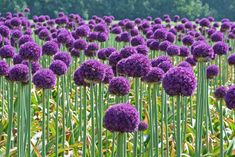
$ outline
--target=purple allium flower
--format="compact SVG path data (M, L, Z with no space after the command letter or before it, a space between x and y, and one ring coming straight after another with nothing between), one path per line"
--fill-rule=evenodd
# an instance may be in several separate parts
M191 65L191 64L186 61L184 61L180 62L177 66L177 67L181 67L188 68L190 71L191 69L193 73L193 69Z
M103 81L102 82L106 84L108 84L110 81L114 76L114 75L113 71L111 67L105 64L104 63L105 72L105 76Z
M108 89L109 93L115 95L119 96L123 96L128 94L130 90L130 84L128 80L124 77L115 77L110 80Z
M127 32L122 32L120 35L120 40L123 42L129 42L131 39L131 35Z
M33 42L33 40L31 36L29 35L24 35L20 37L18 42L19 46L20 46L28 42Z
M103 64L96 60L90 59L92 60L88 60L83 63L80 67L80 69L81 73L84 78L86 82L98 82L103 81L103 80L105 76L105 68Z
M162 51L166 51L167 49L172 43L167 40L164 41L159 44L159 49Z
M48 69L40 69L42 70L38 70L33 76L32 82L33 82L36 87L36 88L43 89L49 89L53 88L56 84L56 77L52 70Z
M180 50L179 56L183 57L187 57L190 53L190 49L189 48L185 46L182 46L181 45Z
M173 45L173 44L169 46L168 46L166 51L169 56L176 56L180 54L180 49L177 45Z
M23 59L22 59L21 55L17 54L13 57L13 64L16 65L14 64L18 64L22 63Z
M230 86L224 98L225 102L226 102L226 106L230 109L235 109L235 85L231 85L233 86Z
M97 54L98 58L102 60L106 60L105 49L101 49L99 50L98 50Z
M69 42L71 38L71 35L69 34L70 33L64 30L60 32L57 36L57 41L60 43L65 44Z
M148 125L145 121L141 121L138 126L138 131L144 131L148 129Z
M109 57L109 65L113 66L117 66L116 65L118 62L119 61L122 59L121 54L118 52L113 52Z
M87 42L85 40L81 39L78 39L74 41L73 46L75 49L81 50L85 50L87 47Z
M170 69L174 66L173 65L171 61L162 61L157 67L162 69L165 73Z
M161 82L163 78L165 73L162 69L157 67L153 67L143 78L142 76L143 81L147 82L148 83L159 83Z
M209 60L213 57L214 53L212 48L206 43L203 43L203 42L199 44L194 47L193 48L192 54L194 58L198 60L198 61L202 61L205 62Z
M100 23L98 24L94 27L94 31L99 32L107 32L107 29L105 24Z
M151 64L149 60L145 55L139 54L133 54L133 55L127 58L126 60L125 67L126 65L125 71L128 76L135 77L142 77L146 75L149 71L151 67Z
M0 56L3 58L12 58L15 54L15 48L13 48L13 47L9 45L6 45L0 48Z
M164 29L157 29L154 33L154 38L159 40L162 41L160 40L165 40L167 36L167 31Z
M134 37L131 39L131 44L132 46L136 46L145 44L145 41L143 37L138 35Z
M82 25L78 27L75 31L75 33L77 36L84 37L88 36L89 32L90 32L90 28L86 25Z
M85 82L83 75L82 76L81 71L79 67L74 73L73 79L75 84L78 86L89 86L89 83Z
M123 30L119 27L115 27L111 29L111 33L116 34L120 34L122 31Z
M37 62L32 62L32 74L36 73L37 71L41 69L41 65ZM29 69L29 61L25 61L27 60L23 61L22 60L22 64L27 65Z
M16 17L15 17L11 19L10 22L11 26L15 27L19 27L21 25L21 21L20 18Z
M25 13L29 13L30 11L30 9L29 8L25 8L24 11Z
M125 47L120 50L120 54L122 58L126 58L132 55L137 53L136 49L134 47L128 46L126 47Z
M135 108L130 104L115 104L108 108L106 112L105 113L103 121L104 125L104 127L108 130L112 132L118 132L122 133L129 132L134 132L138 130L139 120L139 114Z
M227 60L228 60L229 65L235 65L235 54L233 54L229 56Z
M136 28L132 29L131 30L130 32L131 36L137 36L139 34L138 29L134 29Z
M225 42L220 41L218 42L216 42L213 47L214 53L218 55L222 55L227 54L228 50L228 48L227 44L223 43Z
M194 39L191 35L187 35L183 37L182 41L184 45L191 46L193 44L194 40Z
M228 30L230 30L231 26L231 22L223 22L221 25L221 30L224 32Z
M160 42L156 40L154 40L148 44L150 45L148 46L150 50L159 50L159 44Z
M166 40L172 43L174 42L176 37L175 36L172 32L167 32Z
M32 61L36 61L39 60L39 59L41 55L41 48L34 42L28 42L20 46L19 54L21 55L23 59Z
M8 75L8 79L11 81L22 82L27 82L29 78L29 70L27 66L23 64L19 64L15 65L9 69Z
M221 87L216 88L214 93L215 97L215 98L219 99L223 99L225 96L227 92L227 87L223 86L219 86Z
M60 60L64 62L67 66L68 68L70 64L72 59L71 58L70 54L66 52L59 52L55 54L53 59L56 60Z
M39 33L38 35L39 39L44 40L48 40L46 39L50 38L50 33L48 29L42 29Z
M12 31L11 32L11 38L15 39L19 39L23 34L22 31L21 31L17 29Z
M108 40L108 34L104 32L100 33L98 33L97 37L97 41L102 42L104 42Z
M166 73L164 78L163 79L163 87L167 94L171 96L189 96L193 95L197 85L197 82L194 73L186 68L181 67L178 67L170 69L167 73Z
M200 23L199 21L200 26L205 27L209 27L210 25L210 21L206 18L204 18L200 20Z
M147 46L145 45L139 45L135 47L137 52L137 53L145 55L147 55L149 50Z
M125 70L126 66L125 65L126 59L122 59L117 63L116 67L117 73L120 74L124 75L125 74Z
M54 60L51 64L49 68L51 70L57 75L59 76L64 75L67 71L68 67L67 69L67 66L63 61L59 60Z
M0 25L0 35L3 37L8 37L10 33L10 29L6 26L4 25Z
M214 78L214 77L218 76L220 71L219 72L219 67L216 65L212 65L208 66L206 70L207 78L210 79Z
M223 33L217 31L213 33L210 37L213 42L223 41L224 36Z
M0 78L2 76L6 76L8 73L9 66L6 61L2 60L0 60Z
M171 62L171 59L167 56L159 56L159 57L152 59L151 63L152 67L156 67L161 63L164 61L168 61Z
M42 53L43 55L47 55L51 56L56 54L59 50L58 44L56 42L52 41L47 41L42 47Z

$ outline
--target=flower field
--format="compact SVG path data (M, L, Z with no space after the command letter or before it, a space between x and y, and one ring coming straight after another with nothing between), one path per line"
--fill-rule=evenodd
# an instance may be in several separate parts
M226 18L216 22L212 16L191 21L184 17L164 15L163 17L153 17L117 20L112 16L106 16L102 17L94 16L89 20L85 20L77 14L66 15L61 11L55 19L44 14L29 19L30 11L27 7L23 12L13 13L9 12L0 16L0 156L13 157L81 157L202 157L231 157L235 155L235 23Z

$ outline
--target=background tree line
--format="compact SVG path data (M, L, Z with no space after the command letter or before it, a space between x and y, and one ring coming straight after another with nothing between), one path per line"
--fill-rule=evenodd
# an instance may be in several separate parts
M24 7L29 7L31 10L31 15L37 15L46 14L52 17L56 16L58 12L62 11L68 14L71 13L76 13L80 14L83 18L87 19L94 15L102 16L105 15L112 15L119 19L128 18L133 19L137 17L145 17L149 15L154 17L159 16L166 14L172 15L172 16L176 14L190 19L194 19L198 17L213 16L218 20L225 17L235 21L235 0L0 0L0 12L4 14L5 12L9 11L13 12L22 11Z

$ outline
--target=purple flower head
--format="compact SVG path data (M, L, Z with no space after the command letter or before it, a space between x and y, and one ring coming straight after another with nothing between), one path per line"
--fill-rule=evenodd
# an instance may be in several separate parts
M235 54L233 54L229 56L227 60L228 60L229 65L235 65Z
M197 84L196 78L193 72L187 68L181 67L178 67L170 69L167 73L166 73L164 78L163 79L163 87L166 93L171 96L189 96L193 95L194 92L196 88Z
M113 66L117 66L116 65L118 62L119 61L122 59L121 54L118 52L113 52L109 57L109 65Z
M3 37L8 37L10 33L10 29L6 26L4 25L0 25L0 35Z
M166 39L167 35L167 31L164 29L157 29L154 33L154 38L161 41Z
M104 63L105 72L105 76L103 81L102 82L106 84L108 84L110 81L114 76L114 75L113 71L111 67L105 64Z
M123 42L129 42L131 39L131 35L127 32L122 32L120 35L120 40Z
M19 54L21 55L23 59L33 61L38 61L41 55L41 48L34 42L26 42L26 43L20 46Z
M209 27L210 25L210 21L206 18L204 18L200 20L200 23L199 21L200 26L205 27Z
M191 52L194 58L199 61L206 62L210 60L213 56L214 54L213 49L206 43L202 42L200 43L194 47L193 46L193 51Z
M184 57L185 57L189 56L190 52L190 49L189 48L185 46L181 46L180 49L180 51L179 56Z
M122 48L120 52L120 54L122 58L126 58L132 55L137 53L136 49L134 47L128 46L123 48Z
M213 33L210 37L213 42L223 41L224 36L223 33L217 31Z
M115 77L110 80L108 90L110 94L119 96L123 96L128 94L130 90L130 84L128 80L124 77Z
M20 18L16 17L15 17L11 19L10 22L11 26L15 27L19 27L21 25L21 21Z
M230 87L227 92L224 98L225 102L226 102L226 106L230 109L233 110L231 109L235 109L235 85L234 85L230 86Z
M80 67L81 73L84 78L86 82L100 82L104 80L105 74L105 68L103 64L96 60L90 59L92 60L88 60L83 63Z
M216 88L214 93L215 97L215 98L219 99L223 99L224 98L226 94L228 89L226 88L228 87L223 86L219 86L221 87Z
M15 54L15 48L13 48L13 47L9 45L6 45L0 48L0 56L3 58L13 58L13 57Z
M172 62L167 60L168 61L162 61L157 67L162 69L165 73L170 69L174 67L173 66Z
M225 42L220 41L218 42L216 42L213 47L214 53L218 55L223 55L228 53L228 48L227 44L223 43Z
M23 64L18 64L16 65L12 66L14 67L10 67L8 74L8 78L10 81L17 82L27 82L29 78L29 71L28 66L27 66Z
M125 68L126 66L125 65L126 59L122 59L117 63L116 67L117 73L123 75L125 74Z
M174 42L176 37L175 36L172 32L167 32L166 40L172 43Z
M81 39L78 39L74 41L73 46L75 49L81 50L85 50L87 47L87 42L85 40Z
M89 86L89 83L85 82L83 75L82 76L81 71L79 67L74 73L73 79L75 84L78 86Z
M117 27L115 27L111 29L111 33L115 34L119 34L123 31L122 30L119 26Z
M162 69L157 67L153 67L143 78L142 76L142 80L148 83L159 83L161 82L163 78L165 73Z
M44 41L48 39L48 37L49 39L51 35L48 29L42 29L39 33L38 35L39 39L44 40Z
M90 32L90 28L86 25L82 25L78 27L75 31L75 33L77 36L84 37L88 36L89 32Z
M182 41L184 45L189 46L191 46L193 44L194 40L194 38L190 35L185 35L187 36L183 37Z
M171 62L171 59L167 56L159 56L159 57L152 59L151 63L152 67L156 67L161 63L164 61L168 61Z
M115 104L108 108L106 112L105 113L103 121L104 125L104 127L108 130L112 132L118 132L122 133L129 132L134 132L138 130L139 120L139 114L135 108L130 104Z
M8 73L9 66L6 61L2 60L0 60L0 78L2 76L6 76Z
M230 30L231 26L231 22L223 22L221 25L221 31L225 32L226 31Z
M21 56L22 55L16 54L13 58L13 64L15 65L16 64L20 64L23 60Z
M70 64L72 59L71 58L70 54L66 52L59 52L55 54L53 59L56 60L60 60L64 62L67 66L68 68Z
M41 65L37 62L32 62L32 74L36 73L37 71L41 69ZM22 64L27 65L29 69L29 61L25 61L27 60L23 61L22 60Z
M133 37L131 40L131 44L132 46L136 46L145 44L145 41L143 37L138 35L138 36Z
M98 50L97 54L98 58L102 60L106 60L105 49L101 49L99 50Z
M149 50L147 46L145 45L139 45L135 47L137 52L137 53L145 55L147 55Z
M191 65L191 64L185 61L180 62L177 66L177 67L181 67L188 68L190 71L191 69L193 73L193 69Z
M180 49L177 45L173 45L173 44L169 46L168 47L166 51L169 56L176 56L180 54Z
M162 51L166 51L167 49L172 43L167 40L164 41L159 44L159 49Z
M29 13L30 11L30 9L29 8L25 8L24 11L25 13Z
M148 44L150 45L148 46L150 50L159 50L159 44L160 42L156 40L154 40Z
M42 54L45 55L53 56L54 55L59 51L59 48L57 43L53 41L47 41L42 47Z
M126 60L125 67L126 65L125 70L126 74L131 77L142 77L146 75L149 71L151 67L151 64L149 60L145 55L139 54L133 54L133 55L127 58Z
M138 131L144 131L148 129L148 125L145 121L141 121L138 126Z
M132 29L131 30L130 32L131 36L137 36L139 34L138 29L134 29L136 28Z
M62 30L62 32L61 30L57 36L57 41L60 43L65 44L69 42L71 38L71 37L70 33L64 30Z
M54 73L55 74L59 76L64 75L67 71L68 67L67 69L67 66L63 61L59 60L54 60L51 64L49 68L49 69L53 71Z
M94 31L102 33L103 32L107 32L107 29L105 24L101 23L100 23L96 25L95 24Z
M97 41L102 42L104 42L108 40L108 34L104 32L100 33L98 33L97 37Z
M49 89L53 88L56 84L56 77L52 70L48 69L40 69L42 70L38 70L33 76L32 82L33 82L36 87L36 88L43 89Z
M211 65L207 67L206 71L207 77L208 79L212 79L217 76L218 76L220 71L219 72L219 67L216 65Z
M17 29L12 31L11 32L11 38L15 39L19 39L23 34L22 31L21 31Z
M18 42L19 46L20 46L28 42L33 42L33 40L31 36L32 35L24 35L20 37Z

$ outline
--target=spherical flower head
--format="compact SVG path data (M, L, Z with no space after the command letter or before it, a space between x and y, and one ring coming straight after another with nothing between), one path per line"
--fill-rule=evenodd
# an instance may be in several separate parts
M57 41L60 43L65 44L69 42L71 38L71 34L70 36L69 32L63 30L63 31L60 32L57 37Z
M39 39L44 40L48 39L50 37L50 33L48 29L45 28L41 30L38 35Z
M196 88L197 84L196 78L193 72L192 71L187 69L188 68L180 67L176 67L171 69L165 74L165 76L163 79L163 87L166 93L171 96L192 96Z
M188 68L190 71L191 69L193 73L193 70L191 64L185 61L183 61L181 62L177 65L177 67L181 67Z
M194 56L190 56L186 58L185 61L189 63L190 64L192 65L190 66L196 66L197 64L196 60L192 57Z
M123 75L125 74L125 70L126 66L125 65L126 59L122 59L117 63L116 67L117 73Z
M67 67L67 66L63 61L59 60L54 60L51 64L49 68L49 69L53 71L55 75L56 74L58 76L64 75L66 73L68 68Z
M102 82L105 84L108 84L113 77L114 77L114 73L112 69L109 65L104 64L105 72L105 76Z
M223 99L224 98L226 94L228 89L226 88L228 87L223 86L219 86L221 87L216 88L214 94L216 99Z
M119 96L123 96L128 94L130 90L130 84L128 80L124 77L115 77L110 80L108 90L110 94Z
M180 49L177 45L173 45L173 44L169 46L168 47L166 51L169 56L176 56L180 54Z
M70 54L66 52L59 52L55 54L53 59L56 60L60 60L64 62L67 66L68 68L70 64L72 59L71 58Z
M97 54L98 58L102 60L106 60L105 49L101 49L99 50L98 50Z
M40 66L39 62L32 62L31 65L32 63L31 67L32 65L31 69L32 67L31 71L32 69L32 74L36 73L37 71L41 69L41 64ZM22 60L22 64L27 65L29 69L29 61L24 60L23 62Z
M0 56L3 58L12 58L15 54L15 48L13 48L13 47L9 45L4 45L6 46L2 46L0 49Z
M24 35L20 37L18 42L19 46L20 46L28 42L33 42L33 40L31 36L32 35Z
M217 76L219 75L219 67L216 65L211 65L207 67L206 71L207 77L208 79L212 79Z
M100 33L98 33L97 37L97 41L102 42L104 42L108 40L108 34L104 32Z
M167 31L164 29L157 29L154 33L154 38L161 41L166 39L167 35Z
M173 68L173 65L171 61L164 61L160 63L157 67L162 69L165 73L170 69Z
M105 69L103 64L96 60L91 59L86 61L80 66L81 73L83 76L86 82L100 82L104 80L105 74Z
M109 57L109 65L113 66L117 66L116 65L118 62L119 61L122 59L121 54L118 52L113 52Z
M16 30L12 30L11 33L11 38L15 39L19 39L23 34L22 31L21 31L17 29Z
M194 39L191 35L188 35L184 36L182 40L183 44L187 46L191 46L193 44L194 40Z
M206 62L208 61L213 57L214 53L212 48L207 44L202 42L202 43L199 44L194 47L192 53L193 57L199 61Z
M176 37L175 36L172 32L167 32L166 40L172 43L174 42Z
M150 50L155 50L153 51L157 50L155 51L159 50L159 46L160 42L156 40L154 40L148 44L150 45L148 46Z
M149 51L148 47L145 45L139 45L135 47L137 52L137 53L145 55L148 55L148 51Z
M81 50L85 50L87 47L87 42L85 40L81 39L78 39L74 41L73 46L75 49Z
M0 60L0 78L2 76L6 76L8 73L9 66L6 61L2 60Z
M99 32L107 32L107 29L105 24L101 23L100 23L96 25L95 24L94 31Z
M19 54L20 54L22 58L26 60L35 61L39 60L39 59L41 55L41 48L34 42L28 42L20 46Z
M233 86L230 86L224 98L224 99L226 103L226 105L229 109L233 110L231 109L235 109L235 85L231 85Z
M21 25L21 21L20 18L16 17L15 17L11 19L10 22L11 26L15 27L19 27Z
M227 60L228 60L229 65L235 65L235 54L231 54L228 58Z
M8 37L10 33L10 29L6 26L4 25L0 25L0 35L3 37Z
M136 28L132 29L131 30L130 32L131 36L137 36L139 34L138 29L134 29Z
M205 27L209 27L210 25L210 21L206 18L204 18L199 21L200 26Z
M73 79L75 84L78 86L89 86L89 83L85 82L83 75L82 76L81 71L79 67L74 73Z
M159 49L162 51L166 51L167 49L172 43L167 40L164 41L159 44Z
M16 65L15 65L9 69L8 75L8 79L11 81L16 82L27 82L29 78L29 71L28 66L27 66L23 64L18 64Z
M125 67L126 65L125 71L128 76L133 77L142 77L146 75L149 71L151 67L151 65L150 61L145 55L139 54L133 54L133 55L127 58L126 60Z
M136 49L134 47L128 46L123 48L122 48L120 52L120 54L122 58L126 58L132 55L137 53Z
M24 11L25 13L29 13L30 11L30 9L29 8L25 8Z
M49 89L53 88L56 84L56 76L53 72L52 70L48 69L40 69L42 70L38 70L33 76L32 82L33 82L36 87L36 88L43 89Z
M76 35L81 37L85 37L88 36L89 32L90 32L90 28L86 25L82 25L78 27L75 31Z
M131 39L131 35L127 32L122 32L120 35L120 40L123 42L129 42Z
M214 32L210 37L213 42L223 41L224 36L223 33L219 32Z
M21 55L17 54L13 57L13 63L14 65L22 63L23 59L22 59Z
M216 42L213 47L214 53L218 55L224 55L228 53L228 48L227 44L223 43L225 42L220 41L218 42Z
M164 61L168 61L171 62L171 59L167 56L159 56L159 57L152 59L151 63L152 67L156 67L161 63Z
M190 53L190 49L189 48L185 46L182 46L181 45L180 50L179 56L183 57L187 57Z
M230 30L231 26L231 22L227 21L229 22L223 22L221 25L221 31L225 32L226 31Z
M135 108L130 104L115 104L108 108L106 112L105 113L103 121L104 125L104 127L108 130L112 132L118 132L122 133L129 132L134 132L138 130L139 120L139 114Z
M110 58L108 57L114 52L116 52L116 49L113 47L107 47L109 48L104 48L104 51L106 58Z
M146 75L141 79L144 81L148 83L157 83L157 84L161 82L163 78L165 73L162 69L157 67L153 67L147 74L148 75Z
M59 51L59 48L57 43L53 41L47 41L42 47L42 54L45 55L53 56L54 55Z
M148 125L145 121L141 121L138 126L138 131L144 131L148 129Z
M145 42L144 38L141 36L138 35L134 37L131 39L131 45L134 46L143 45Z

